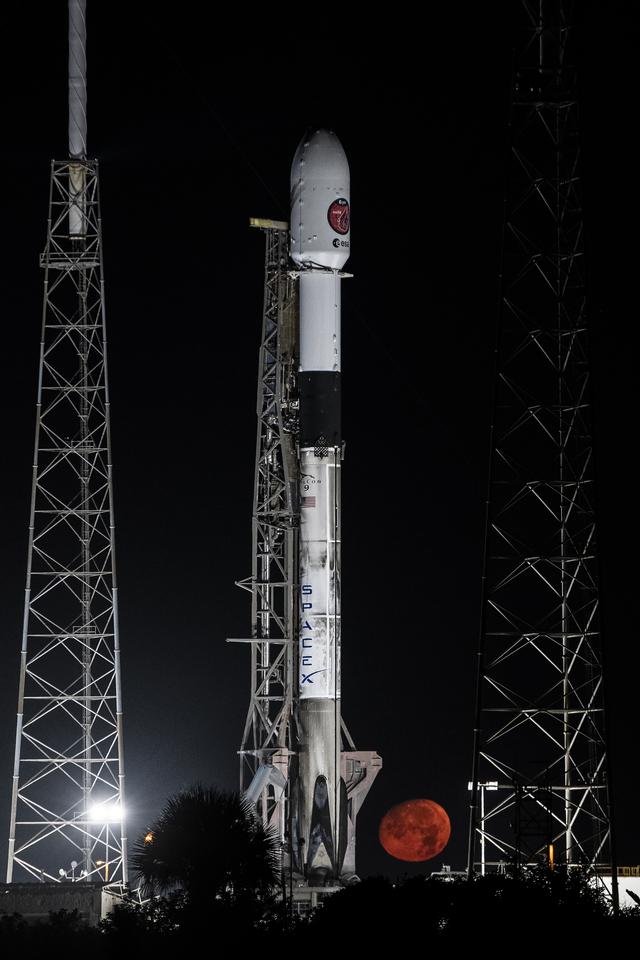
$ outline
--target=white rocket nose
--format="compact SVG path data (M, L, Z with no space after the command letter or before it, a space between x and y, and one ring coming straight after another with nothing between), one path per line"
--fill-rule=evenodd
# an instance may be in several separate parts
M299 264L340 270L347 261L350 251L350 176L347 158L339 139L332 131L321 129L301 140L293 160L291 171L291 214L290 218L291 258Z
M343 187L348 190L349 184L349 166L345 152L340 141L334 132L325 129L321 129L302 138L293 160L291 172L291 185L292 191L296 182L302 177L312 179L342 182Z

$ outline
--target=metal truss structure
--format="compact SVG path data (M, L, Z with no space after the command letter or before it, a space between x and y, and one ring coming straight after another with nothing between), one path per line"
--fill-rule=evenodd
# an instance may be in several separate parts
M292 745L293 692L296 680L295 646L297 617L298 512L297 459L298 402L297 397L297 323L296 290L289 270L288 223L255 220L251 222L265 233L265 280L262 331L259 359L257 413L258 417L253 515L252 577L237 583L252 595L251 675L251 698L240 750L240 787L256 804L260 818L284 837L287 832L286 788Z
M558 0L523 0L527 31L516 68L512 108L512 149L504 237L500 330L497 363L478 677L468 871L482 871L540 863L583 866L597 875L611 872L611 834L599 602L582 215L575 71L571 65L570 26L566 4Z
M112 481L98 165L95 161L76 158L52 163L47 243L41 262L45 272L43 317L25 602L7 881L77 879L126 883L126 842L123 825L124 778Z

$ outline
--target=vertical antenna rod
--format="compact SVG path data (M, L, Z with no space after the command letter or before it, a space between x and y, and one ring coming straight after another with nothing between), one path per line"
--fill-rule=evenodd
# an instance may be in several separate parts
M68 69L69 79L68 86L69 108L68 128L69 156L75 159L86 159L87 153L87 98L86 75L86 0L69 0L68 8L69 12L68 37L69 50Z
M82 161L86 160L87 136L86 42L86 0L69 0L68 7L69 14L68 37L69 52L68 63L68 93L69 109L68 124L69 158L80 162L69 163L69 231L72 236L83 236L86 231L86 168Z

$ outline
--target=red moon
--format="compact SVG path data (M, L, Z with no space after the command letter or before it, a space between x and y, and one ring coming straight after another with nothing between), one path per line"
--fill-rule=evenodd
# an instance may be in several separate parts
M434 801L426 799L414 799L399 804L390 809L381 820L379 828L379 841L387 853L398 860L416 862L424 861L434 858L443 850L449 841L451 830L450 820L444 808Z

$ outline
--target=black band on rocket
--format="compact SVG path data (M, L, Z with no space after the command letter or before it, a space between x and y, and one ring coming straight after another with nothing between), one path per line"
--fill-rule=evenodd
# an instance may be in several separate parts
M320 437L324 437L328 446L341 446L341 373L330 371L299 372L298 382L300 401L300 447L314 446Z

